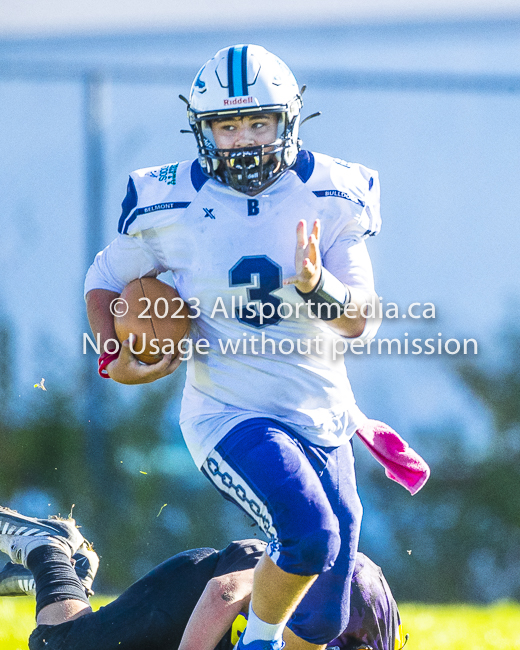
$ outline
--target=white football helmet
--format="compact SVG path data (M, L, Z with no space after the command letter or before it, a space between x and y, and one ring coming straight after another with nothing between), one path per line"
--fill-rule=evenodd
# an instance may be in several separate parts
M302 104L301 95L294 75L280 59L259 45L237 45L222 49L200 69L191 87L188 108L188 119L197 141L200 165L208 176L241 192L254 195L294 164L301 144L298 138L298 134ZM217 149L210 125L212 119L255 114L256 113L279 113L277 138L272 144L236 149Z

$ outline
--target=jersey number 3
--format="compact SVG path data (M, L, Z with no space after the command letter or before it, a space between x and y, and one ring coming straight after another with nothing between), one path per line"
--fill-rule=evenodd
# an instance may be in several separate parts
M282 300L271 293L282 287L282 268L268 256L261 256L244 256L235 264L229 272L229 283L231 287L244 286L249 285L247 292L247 303L255 303L257 308L253 311L252 306L241 309L236 308L236 318L244 324L258 328L276 324L281 320L281 316L276 312Z

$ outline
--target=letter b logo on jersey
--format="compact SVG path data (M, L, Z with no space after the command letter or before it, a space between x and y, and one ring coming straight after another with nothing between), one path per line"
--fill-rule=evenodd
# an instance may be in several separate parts
M259 214L260 210L259 205L259 201L256 199L248 199L247 204L248 202L248 216L255 216Z

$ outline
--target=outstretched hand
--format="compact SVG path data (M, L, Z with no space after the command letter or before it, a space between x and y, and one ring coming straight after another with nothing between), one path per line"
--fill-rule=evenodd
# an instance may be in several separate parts
M107 366L107 370L110 377L118 383L127 384L138 384L149 383L173 373L182 363L181 354L178 354L174 359L171 353L165 354L161 360L156 363L148 365L140 363L130 350L130 338L132 338L132 345L135 345L137 338L135 334L130 334L129 339L123 342L119 356Z
M315 288L319 281L321 274L321 257L319 248L320 230L320 220L315 221L311 235L307 238L307 224L305 220L300 220L297 226L297 242L295 260L296 275L283 280L283 284L286 285L294 284L298 290L304 293L309 293Z

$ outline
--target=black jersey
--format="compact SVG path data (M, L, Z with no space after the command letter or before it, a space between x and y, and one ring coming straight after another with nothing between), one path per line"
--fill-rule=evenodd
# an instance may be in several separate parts
M212 577L246 569L256 566L266 546L264 542L255 539L233 542L221 551L210 548L201 548L180 553L161 564L131 586L113 602L95 612L56 626L39 625L29 639L30 650L176 650L180 643L184 630L193 611L208 582ZM230 647L230 640L225 638L220 644L224 650Z
M30 650L177 650L189 618L208 582L211 578L255 567L267 546L264 541L252 539L233 542L221 551L210 548L201 548L180 553L161 564L131 586L115 601L93 613L56 626L39 625L31 636L29 642ZM400 647L399 615L395 601L380 569L364 555L358 553L351 589L351 619L344 633L327 645L329 649L354 650L364 642L375 650L395 650ZM246 618L241 616L223 638L215 650L231 650L246 622Z

